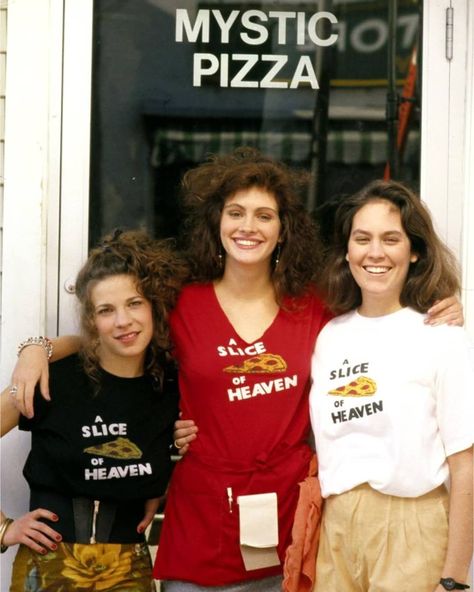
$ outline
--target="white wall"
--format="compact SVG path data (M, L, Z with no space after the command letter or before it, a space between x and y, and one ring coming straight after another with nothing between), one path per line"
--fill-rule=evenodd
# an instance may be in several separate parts
M6 60L7 20L7 5L0 4L0 324L1 322L1 314L2 308L1 304L2 288L2 254L1 249L3 233L3 203L4 181L4 141L5 107L5 92ZM0 337L1 335L1 323L0 325Z
M466 107L464 164L464 189L463 193L464 199L462 238L463 288L463 299L465 304L466 318L466 325L474 342L474 5L471 1L468 6L467 31L467 48L466 52L467 58L465 94Z
M54 219L48 217L50 207L55 198L55 176L50 169L55 160L54 151L57 143L58 115L53 97L59 95L56 91L61 62L61 52L50 51L62 37L62 0L17 0L9 3L7 24L8 30L7 47L8 61L6 73L5 143L3 220L4 226L2 267L3 271L0 364L1 388L7 386L15 358L15 345L27 336L43 334L45 329L46 293L46 265L48 224L54 223ZM7 515L18 515L28 508L27 486L18 468L23 466L28 446L28 436L15 429L1 441L2 453L1 480L2 508ZM2 571L1 590L7 590L14 550L10 550L2 556Z
M474 343L474 212L473 208L474 190L473 166L474 136L473 61L474 57L473 38L473 3L467 0L425 0L424 7L426 24L423 33L422 145L422 162L421 195L430 208L438 231L461 262L463 273L463 289L462 296L465 309L466 328ZM453 55L451 60L446 60L445 41L445 29L446 9L451 4L454 10L454 32Z

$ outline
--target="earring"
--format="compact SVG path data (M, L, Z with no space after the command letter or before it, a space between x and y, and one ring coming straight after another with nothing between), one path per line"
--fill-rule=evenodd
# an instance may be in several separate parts
M278 265L280 260L281 250L281 245L282 244L278 243L276 251L275 263L275 267L276 269Z
M220 245L218 248L218 252L217 257L218 255L218 260L219 268L223 269L223 258L222 249Z

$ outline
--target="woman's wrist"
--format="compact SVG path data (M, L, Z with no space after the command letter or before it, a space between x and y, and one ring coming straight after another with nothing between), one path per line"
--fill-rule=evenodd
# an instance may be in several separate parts
M30 337L23 341L18 345L17 353L18 357L26 347L34 345L43 347L44 350L47 356L47 359L50 360L53 354L53 345L51 340L46 337L40 336L38 337Z
M13 522L14 520L11 518L6 518L1 522L0 527L0 553L4 553L8 548L8 545L4 545L3 541L6 533L9 527Z

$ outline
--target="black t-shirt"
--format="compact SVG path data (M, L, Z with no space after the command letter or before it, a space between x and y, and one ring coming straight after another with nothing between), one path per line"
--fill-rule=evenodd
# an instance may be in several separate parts
M174 422L178 414L178 398L174 381L168 378L162 391L153 389L152 379L147 376L135 378L121 378L102 371L98 393L84 372L80 358L73 355L50 365L50 383L51 403L46 402L39 393L35 393L35 415L33 419L21 418L19 428L32 431L32 447L24 468L24 475L32 490L46 490L73 497L85 497L119 502L157 497L164 493L171 473L170 447Z

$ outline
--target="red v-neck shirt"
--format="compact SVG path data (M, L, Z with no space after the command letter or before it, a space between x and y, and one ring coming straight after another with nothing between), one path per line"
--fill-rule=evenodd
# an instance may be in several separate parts
M178 464L173 474L155 568L155 578L187 580L203 585L219 585L281 573L281 567L245 571L239 545L237 496L277 491L279 520L279 554L281 562L290 540L291 529L298 492L298 484L307 474L311 452L306 443L309 429L309 411L310 361L316 337L330 316L319 299L313 295L286 302L262 336L252 343L247 343L239 337L219 304L212 283L186 286L170 319L171 333L179 366L180 404L183 419L192 418L199 428L199 435L186 456ZM265 358L278 367L276 371L266 371L264 364ZM232 502L229 501L228 488L232 488Z

